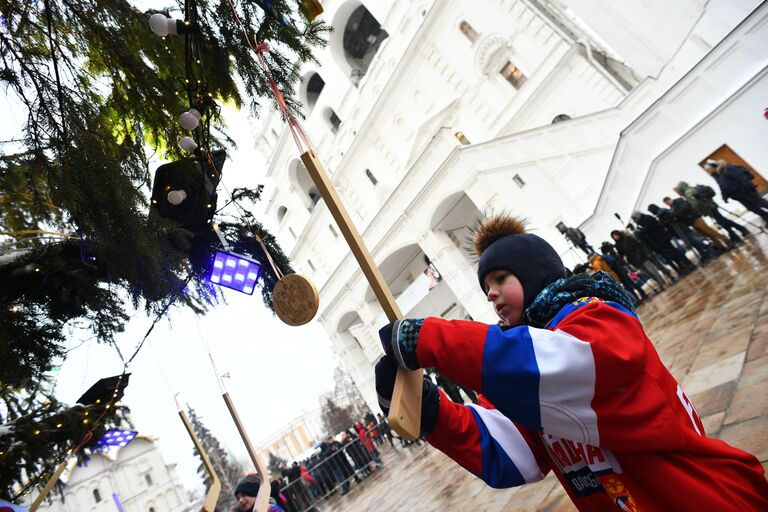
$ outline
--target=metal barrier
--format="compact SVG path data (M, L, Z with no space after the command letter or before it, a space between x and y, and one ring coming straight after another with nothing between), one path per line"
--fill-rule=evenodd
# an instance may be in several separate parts
M285 512L297 512L318 511L317 505L338 493L343 496L349 491L353 480L359 484L376 471L383 467L382 455L393 449L395 440L385 420L364 431L367 440L362 440L356 433L353 437L348 430L345 436L352 438L343 443L335 442L323 448L319 454L313 455L308 464L300 466L300 475L281 488L280 492L286 499Z

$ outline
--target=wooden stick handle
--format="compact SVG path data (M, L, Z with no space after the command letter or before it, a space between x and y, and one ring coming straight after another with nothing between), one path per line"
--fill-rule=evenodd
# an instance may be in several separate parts
M222 396L244 443L255 468L262 480L254 506L253 512L266 512L269 508L269 501L271 488L271 484L267 467L252 445L248 435L241 421L233 403L226 391Z
M350 218L326 172L317 157L311 150L301 155L301 159L325 202L374 292L386 315L390 321L395 321L403 316L389 288ZM415 439L419 437L423 370L411 371L399 369L396 380L388 420L391 427L404 439Z
M195 433L193 428L184 411L180 409L179 414L189 435L193 442L197 451L200 456L212 482L203 504L202 512L215 512L218 499L221 492L221 482L212 465L207 455Z
M58 481L61 475L65 469L69 460L69 454L59 465L44 487L29 508L30 512L36 512L39 507L48 495L57 481Z

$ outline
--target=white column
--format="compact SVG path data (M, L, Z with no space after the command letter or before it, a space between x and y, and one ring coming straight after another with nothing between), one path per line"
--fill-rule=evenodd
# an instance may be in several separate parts
M469 260L463 251L454 245L446 233L441 231L432 231L426 234L421 244L423 249L455 296L458 302L474 320L484 322L495 322L496 318L478 284L475 264Z

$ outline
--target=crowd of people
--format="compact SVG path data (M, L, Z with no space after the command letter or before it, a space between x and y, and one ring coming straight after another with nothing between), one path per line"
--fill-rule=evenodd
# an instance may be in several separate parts
M713 258L740 245L751 232L745 225L727 217L722 208L714 199L716 192L712 187L702 184L691 185L681 180L673 189L677 197L663 197L663 206L649 204L646 213L636 211L632 213L630 222L624 230L615 230L610 233L612 241L604 241L596 252L581 231L561 224L557 227L569 241L585 252L588 262L574 267L573 274L604 271L625 287L639 303L648 297L645 284L652 290L661 291L695 269L697 265L704 265ZM716 181L724 200L733 199L742 203L746 209L759 215L768 227L768 202L758 192L747 169L720 161L709 161L704 165L708 172ZM715 224L707 223L708 218Z
M315 503L337 493L342 496L348 493L353 482L358 485L382 467L381 449L387 442L390 447L394 446L395 439L386 419L382 414L374 415L369 411L360 421L333 436L329 436L318 445L317 451L307 458L293 463L287 467L281 467L279 475L273 474L273 490L272 495L278 505L286 512L298 512L312 509Z

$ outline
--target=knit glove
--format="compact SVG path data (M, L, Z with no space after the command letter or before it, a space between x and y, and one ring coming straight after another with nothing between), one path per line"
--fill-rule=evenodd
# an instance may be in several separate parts
M378 403L383 413L388 417L398 367L395 361L388 355L383 355L375 366L375 381ZM428 435L434 430L439 415L440 401L440 395L436 386L426 375L423 379L420 430L420 438Z
M399 366L411 370L415 370L420 368L416 355L416 350L420 329L425 319L402 319L389 324L381 328L379 332L380 339L385 353L396 361Z

